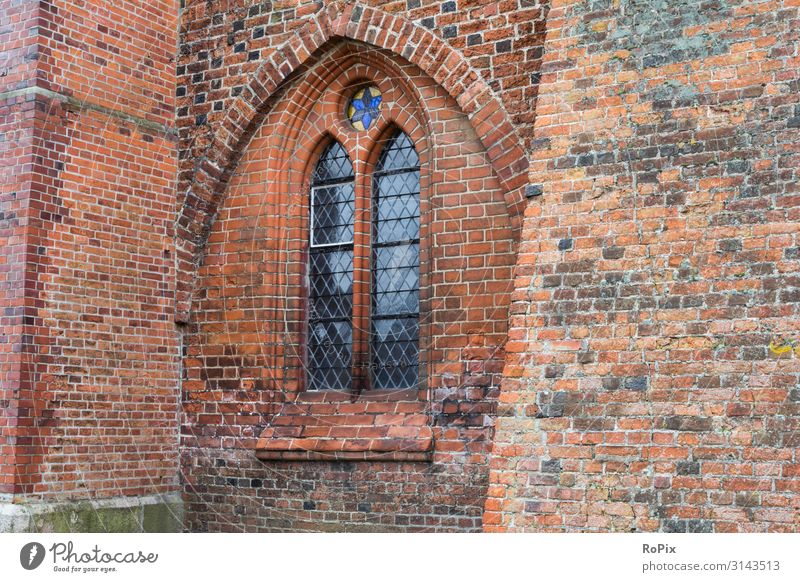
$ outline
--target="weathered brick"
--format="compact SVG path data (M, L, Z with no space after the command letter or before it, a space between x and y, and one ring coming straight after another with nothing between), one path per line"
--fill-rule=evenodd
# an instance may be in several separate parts
M541 415L535 428L525 424L530 412L519 405L515 415L499 418L494 447L503 451L535 430L536 451L521 449L496 464L491 481L510 484L488 497L501 524L487 527L490 531L543 531L608 530L612 510L614 528L688 532L721 531L797 531L780 512L727 514L731 490L781 490L769 504L796 504L795 484L779 484L797 439L780 425L785 414L795 415L800 354L796 349L800 286L795 275L800 232L793 209L797 201L796 154L800 77L784 56L792 53L800 8L793 2L766 0L755 13L745 0L706 3L659 0L559 2L556 20L548 21L529 178L545 195L530 202L523 226L511 336L524 335L527 346L507 352L507 369L525 371L503 381L501 401L534 403L546 412L554 391L576 391L582 398L570 401L563 418ZM562 458L601 437L573 485L563 484L554 496L538 459ZM513 483L527 483L524 498L554 498L553 514L586 514L590 528L540 520L541 507L519 503ZM588 494L618 472L655 475L647 481L657 496L646 495L632 483L615 488L615 499L597 501ZM760 480L721 481L744 470L742 461L756 455L765 474ZM658 520L646 523L620 510L619 499L638 499ZM706 79L746 61L753 70L733 72L727 83L713 86ZM734 16L748 43L738 43L724 32ZM583 348L574 354L557 348L579 337ZM644 24L634 16L645 11L659 15ZM564 368L557 378L546 378L555 364ZM668 462L675 463L673 475L662 474ZM569 254L563 252L567 238L575 241ZM684 518L689 509L704 519ZM580 355L589 349L594 357L588 361ZM776 50L760 50L760 42Z
M502 530L797 531L797 422L800 302L797 155L800 82L793 56L800 19L797 1L592 0L498 2L295 2L290 9L261 1L184 2L179 28L176 3L46 3L22 0L3 9L0 126L5 181L0 187L0 487L0 494L30 498L130 496L177 491L179 449L190 530ZM344 142L364 172L377 155L376 135L358 139L340 120L345 92L368 76L385 83L386 114L425 146L423 210L425 390L392 398L302 392L307 184L302 177L327 131Z
M0 492L18 503L86 498L133 497L178 492L178 426L174 425L180 393L178 363L179 337L168 313L174 304L174 242L170 236L176 215L177 144L172 133L176 95L175 60L177 6L170 2L93 2L77 8L72 1L6 3L0 11L0 51L3 55L0 90L0 156L4 168L0 189L0 354L0 401L9 403L0 412ZM23 96L8 97L11 90L22 90Z

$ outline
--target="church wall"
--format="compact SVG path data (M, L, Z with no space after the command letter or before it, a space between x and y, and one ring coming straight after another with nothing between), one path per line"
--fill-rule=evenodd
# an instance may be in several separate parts
M550 8L529 180L544 193L527 208L513 297L510 335L484 525L488 531L664 531L669 532L796 531L800 525L800 445L799 248L800 85L798 51L799 4L795 1L557 0Z
M196 531L797 531L800 523L800 244L798 180L800 119L799 0L393 0L49 1L6 2L0 22L0 376L0 530L164 530L181 528L183 496L187 528ZM281 178L289 164L284 139L315 104L297 106L326 75L325 55L351 65L361 59L410 96L404 121L419 144L429 206L424 310L430 322L423 389L390 401L302 394L304 185ZM310 160L317 141L292 150Z
M497 392L503 362L515 243L504 196L475 132L451 98L416 67L397 63L390 55L339 41L282 94L249 143L225 192L223 203L209 238L191 319L185 334L183 468L190 530L247 531L323 530L474 531L480 529ZM374 158L381 146L342 126L338 87L323 92L318 101L307 105L301 100L333 64L342 67L342 85L374 73L387 101L383 117L394 116L415 141L421 158L421 389L383 393L304 392L305 272L308 232L307 164L326 139L320 134L330 127L353 156L357 176L370 173L366 160ZM368 439L375 441L366 459L354 461L346 457ZM420 97L418 106L391 85L410 86ZM426 459L412 458L427 437L434 440ZM295 441L319 458L298 462ZM292 137L293 117L305 115L311 122L299 122L297 139Z
M172 133L178 5L170 2L83 2L27 2L29 20L19 19L16 4L2 16L11 18L12 58L3 77L3 105L14 104L26 117L13 120L28 149L5 149L3 161L27 181L23 187L3 180L0 237L10 236L0 255L24 256L23 267L5 277L2 294L10 286L15 297L3 301L3 327L8 319L19 339L2 345L21 355L17 368L10 367L11 383L7 383L5 362L0 375L7 418L3 427L3 464L13 466L2 482L7 502L2 529L146 529L145 507L177 503L179 345L177 331L169 315L174 296L174 248L172 230L175 214L176 141ZM141 517L126 521L94 519L110 506ZM179 520L174 513L156 527L174 528ZM17 35L28 43L20 48Z
M496 398L507 326L507 303L514 258L515 219L509 215L505 174L498 180L483 147L495 143L493 155L509 167L527 166L524 149L531 142L545 8L540 2L410 2L274 2L188 2L182 20L177 119L181 130L179 199L188 209L181 219L190 222L199 214L214 214L206 229L189 230L195 239L207 241L201 252L191 307L186 318L183 440L182 461L189 529L214 531L355 530L431 531L473 531L481 529ZM335 39L310 56L303 47L275 52L316 20L327 20L335 3L347 8L348 29L357 27L364 48L379 34L401 35L396 50L381 57L408 67L402 54L412 25L432 33L460 56L449 62L455 79L481 79L498 98L500 108L477 136L472 123L447 92L419 70L407 74L430 98L432 144L428 169L442 172L431 185L438 245L433 244L431 259L452 291L436 300L431 296L431 315L443 331L432 351L438 371L430 375L431 399L392 403L295 402L301 381L302 289L298 270L304 238L298 209L304 207L305 189L293 188L285 200L275 195L279 173L270 173L271 137L282 133L297 97L280 90L265 101L251 128L230 113L250 91L262 91L271 78L286 75L289 88L306 74L340 41ZM347 426L361 417L419 409L425 405L435 444L429 461L404 462L396 452L386 461L282 461L279 449L267 461L256 458L258 446L280 447L280 435L296 430L320 435L331 422L347 448L358 434L377 434L378 428ZM442 52L419 45L415 57L446 75ZM281 71L254 85L262 68L273 64ZM520 153L510 160L502 139L514 140ZM510 131L500 137L492 123L511 119ZM220 163L223 147L234 148L231 167ZM365 28L369 7L371 23L382 19L383 27ZM223 136L245 136L241 142ZM525 187L514 178L514 189Z
M36 52L35 39L29 32L35 24L37 2L21 2L4 11L0 25L0 50L5 58L0 79L0 136L0 168L3 178L0 182L0 495L10 495L14 493L17 449L17 420L19 413L19 393L22 382L23 315L25 286L25 233L33 156L32 150L35 108L34 99L12 93L28 87L34 77L31 54Z

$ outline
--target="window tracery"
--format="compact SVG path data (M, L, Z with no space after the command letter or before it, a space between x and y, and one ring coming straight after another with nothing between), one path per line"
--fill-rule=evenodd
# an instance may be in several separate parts
M310 201L309 306L307 352L308 390L353 390L354 378L363 379L370 389L406 389L416 387L418 381L419 355L419 309L420 181L419 157L409 137L401 131L396 131L385 144L372 177L371 202L359 206L371 209L372 221L370 244L365 248L354 245L356 204L355 174L351 160L340 143L333 141L325 148L313 172ZM354 265L369 252L370 281L357 303L370 306L369 312L361 317L354 313ZM354 327L368 330L367 342L354 342ZM369 374L359 370L368 361Z

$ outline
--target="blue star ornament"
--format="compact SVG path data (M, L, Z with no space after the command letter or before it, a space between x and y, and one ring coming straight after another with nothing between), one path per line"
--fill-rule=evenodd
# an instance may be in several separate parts
M382 95L376 88L371 87L358 92L351 102L351 106L349 112L349 117L351 122L356 129L368 130L379 114L382 101Z

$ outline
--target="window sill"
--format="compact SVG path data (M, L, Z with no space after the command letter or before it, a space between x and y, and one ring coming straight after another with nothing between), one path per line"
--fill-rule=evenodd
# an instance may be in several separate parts
M296 393L272 418L270 424L261 434L256 445L256 456L261 460L323 461L336 460L359 461L430 461L434 447L434 442L427 403L416 390L363 393L359 395L330 391Z
M355 438L303 438L291 439L275 438L259 439L256 456L261 460L282 461L362 461L403 462L426 462L431 460L433 449L433 439L429 427L419 427L419 433L416 437L363 439Z
M428 417L423 413L398 415L366 417L341 414L327 415L322 418L313 416L294 416L291 423L282 423L264 430L256 444L256 457L262 460L283 461L388 461L409 462L430 461L433 453L434 443L432 430L427 424Z
M392 390L387 389L385 390L371 390L362 392L358 394L350 392L332 390L308 391L301 391L296 393L293 400L298 403L312 403L317 402L324 403L347 402L365 402L369 401L392 402L399 402L416 401L425 396L416 389Z

